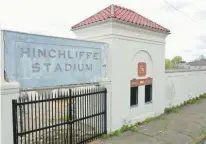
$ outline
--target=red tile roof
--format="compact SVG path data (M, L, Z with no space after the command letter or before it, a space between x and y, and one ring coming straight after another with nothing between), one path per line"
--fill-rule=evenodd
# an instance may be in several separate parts
M110 5L110 6L104 9L90 17L77 24L73 26L72 25L72 30L80 27L89 25L90 24L102 21L109 19L115 19L130 23L137 24L135 25L140 25L146 27L155 29L159 31L168 32L168 33L171 31L144 17L137 13L132 10L120 6L114 5Z

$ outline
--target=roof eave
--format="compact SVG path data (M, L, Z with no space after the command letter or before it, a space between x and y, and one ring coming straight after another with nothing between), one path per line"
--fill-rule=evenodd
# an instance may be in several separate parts
M96 25L105 23L109 21L111 21L111 19L108 19L104 20L96 22L90 24L77 27L69 29L72 31L83 29L89 27L96 26Z
M172 33L168 30L162 30L151 27L146 26L142 25L138 25L130 22L124 21L114 18L111 18L101 21L93 23L86 25L81 26L74 28L69 29L72 31L74 31L82 29L89 27L96 26L94 25L102 24L108 22L114 22L112 21L128 25L135 27L137 27L148 30L155 32L166 34L168 35Z
M162 30L151 27L146 26L142 25L140 25L133 23L125 21L124 21L117 19L113 19L113 21L117 21L116 22L128 25L135 27L144 29L149 30L155 32L167 34L169 34L167 35L171 34L169 30L167 31Z

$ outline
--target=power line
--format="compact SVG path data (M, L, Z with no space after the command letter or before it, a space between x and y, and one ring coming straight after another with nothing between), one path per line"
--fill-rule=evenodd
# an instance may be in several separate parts
M164 2L174 9L181 13L181 14L185 16L195 23L196 24L198 23L190 17L190 16L183 12L179 10L174 6L169 3L165 0L164 1Z

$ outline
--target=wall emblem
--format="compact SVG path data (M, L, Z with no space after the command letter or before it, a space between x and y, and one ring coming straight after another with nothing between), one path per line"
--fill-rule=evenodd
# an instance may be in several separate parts
M138 65L138 76L141 77L146 76L146 63L142 62L139 62Z

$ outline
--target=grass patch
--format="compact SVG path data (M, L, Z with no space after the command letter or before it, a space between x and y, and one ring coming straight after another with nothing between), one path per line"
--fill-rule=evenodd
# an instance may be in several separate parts
M201 135L197 137L193 140L192 144L199 144L200 143L202 139L206 138L206 131L204 131Z
M178 105L176 106L174 106L170 108L165 108L164 112L165 114L172 113L179 113L180 112L180 108L183 106Z
M61 121L70 121L68 116L63 116L58 119Z
M162 115L155 117L151 117L147 118L143 121L137 124L140 125L150 123L150 122L158 120L166 120L166 118L164 116L163 118Z
M139 128L138 125L131 125L129 128L129 130L134 132L138 132Z
M105 139L106 139L110 137L122 135L120 134L127 131L129 131L129 130L134 132L138 132L139 128L138 125L134 124L131 125L123 125L120 129L116 130L115 131L110 133L106 135L104 135L100 138Z

